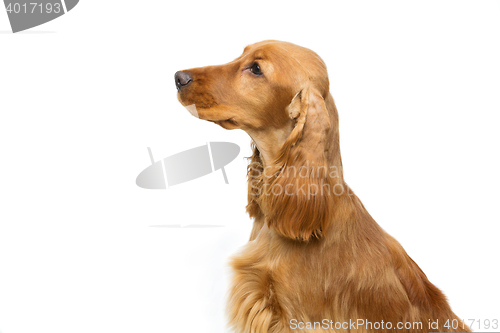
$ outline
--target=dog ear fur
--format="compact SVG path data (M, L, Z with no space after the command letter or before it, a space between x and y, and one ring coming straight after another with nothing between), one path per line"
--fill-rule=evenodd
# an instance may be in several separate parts
M285 142L278 157L263 172L260 186L256 186L261 193L253 198L247 209L251 215L257 212L257 206L264 213L268 227L272 228L282 236L301 241L308 241L313 238L320 238L327 228L332 216L332 180L329 176L329 172L325 157L326 140L329 136L330 126L330 120L324 100L317 90L307 86L297 94L287 108L289 116L295 122L295 126Z

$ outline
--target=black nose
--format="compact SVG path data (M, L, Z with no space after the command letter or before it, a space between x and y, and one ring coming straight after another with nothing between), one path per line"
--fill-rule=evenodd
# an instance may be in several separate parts
M175 83L178 91L179 90L180 91L183 87L187 86L191 81L192 83L192 78L191 74L187 71L179 71L175 73Z

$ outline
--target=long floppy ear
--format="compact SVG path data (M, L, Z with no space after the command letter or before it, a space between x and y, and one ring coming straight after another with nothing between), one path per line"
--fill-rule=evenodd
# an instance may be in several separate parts
M333 182L329 175L329 167L326 162L325 156L332 131L328 112L323 98L317 90L311 87L306 87L296 95L287 109L291 119L295 120L295 126L285 142L279 155L272 165L264 170L263 185L263 192L258 198L259 205L265 215L268 226L282 236L301 241L308 241L314 238L320 238L330 223L332 215L332 198Z

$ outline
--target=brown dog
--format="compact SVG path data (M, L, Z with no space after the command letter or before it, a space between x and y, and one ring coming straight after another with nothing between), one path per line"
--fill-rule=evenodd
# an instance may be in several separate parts
M471 332L451 310L443 293L430 282L397 241L385 232L373 219L344 181L339 144L338 114L329 87L326 66L319 56L310 50L288 43L273 41L264 41L246 47L242 55L228 64L177 72L175 76L179 101L185 106L195 105L199 117L218 124L227 129L244 129L253 140L253 154L248 170L248 213L255 221L249 244L231 261L234 272L228 307L232 327L238 332L252 333L279 332Z

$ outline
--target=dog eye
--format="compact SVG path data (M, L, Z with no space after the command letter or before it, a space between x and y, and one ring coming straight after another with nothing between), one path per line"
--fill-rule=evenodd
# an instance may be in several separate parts
M258 75L263 75L262 70L261 72L260 66L256 63L254 63L250 68L250 70L253 74Z

